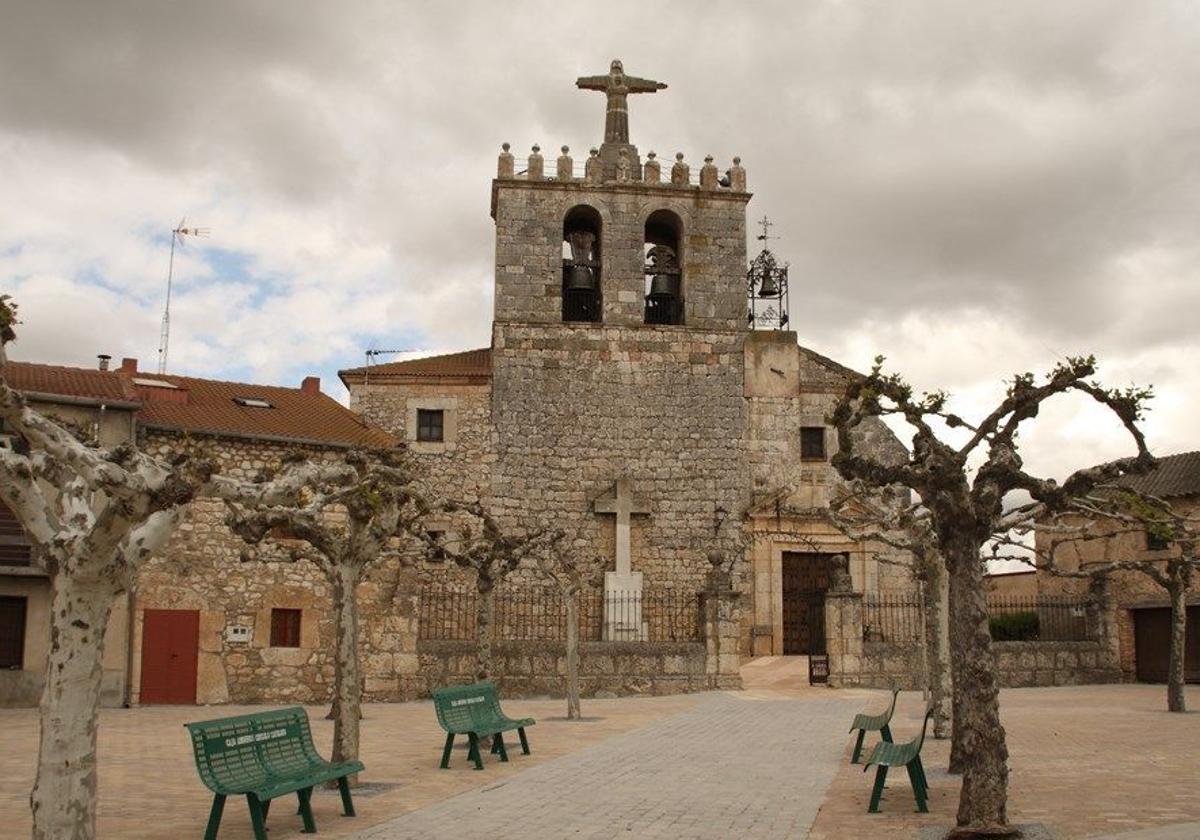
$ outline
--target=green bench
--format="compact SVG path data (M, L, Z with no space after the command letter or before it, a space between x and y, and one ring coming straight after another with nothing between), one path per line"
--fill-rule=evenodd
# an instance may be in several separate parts
M878 807L889 767L906 767L919 813L927 813L928 784L920 757L928 723L934 711L932 706L927 710L919 735L911 741L902 744L883 742L876 745L864 766L864 773L874 764L877 768L876 777L868 809L869 813L878 813Z
M516 729L524 755L530 754L525 728L536 723L532 718L514 719L507 717L500 708L496 687L493 683L485 682L470 685L449 687L435 690L433 696L438 722L447 734L440 767L447 770L455 735L467 735L469 742L468 760L474 761L476 771L484 768L479 746L481 738L493 736L492 754L498 754L502 763L509 760L502 733Z
M890 706L883 714L873 716L860 713L856 715L850 728L850 732L858 731L856 742L852 753L851 764L857 764L861 755L864 738L867 731L878 731L882 740L888 742L893 741L889 727L889 723L894 713L897 697L901 689L893 689Z
M227 796L246 796L255 840L266 840L266 821L272 799L296 792L305 833L316 833L310 802L313 787L337 779L345 816L355 815L347 777L365 769L360 761L351 761L335 764L321 759L313 745L308 717L303 707L292 707L272 711L184 724L191 734L196 766L202 781L215 794L204 840L215 840Z

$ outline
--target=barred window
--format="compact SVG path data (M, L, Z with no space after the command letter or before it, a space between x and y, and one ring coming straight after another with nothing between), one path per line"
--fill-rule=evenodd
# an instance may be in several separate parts
M417 442L441 442L444 438L444 409L417 409Z

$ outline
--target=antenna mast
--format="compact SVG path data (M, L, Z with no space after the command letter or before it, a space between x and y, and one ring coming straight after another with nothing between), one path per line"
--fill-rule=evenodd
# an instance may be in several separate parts
M401 349L388 349L390 350L370 348L365 351L365 360L366 362L364 374L364 385L369 384L369 374L373 359L381 355L392 355L413 352L413 348Z
M157 373L162 374L166 373L169 344L170 320L170 306L173 276L173 264L176 242L182 247L184 243L183 236L194 236L201 237L209 235L209 229L195 227L189 228L185 226L186 218L182 218L176 228L172 230L165 306L161 325Z

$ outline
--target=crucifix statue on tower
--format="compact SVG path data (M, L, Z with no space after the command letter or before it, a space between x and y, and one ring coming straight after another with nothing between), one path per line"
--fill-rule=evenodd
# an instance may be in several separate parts
M583 77L577 78L576 85L582 89L606 92L607 100L604 143L630 144L627 102L627 94L650 93L667 88L667 84L651 80L624 75L622 61L614 59L611 64L609 75Z

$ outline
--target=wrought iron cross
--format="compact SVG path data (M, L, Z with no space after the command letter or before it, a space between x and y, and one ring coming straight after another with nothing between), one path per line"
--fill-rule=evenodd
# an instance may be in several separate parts
M755 238L758 240L764 242L764 247L767 240L778 238L770 235L769 232L770 227L774 227L774 223L770 222L767 216L765 214L759 223L763 229L763 233Z

